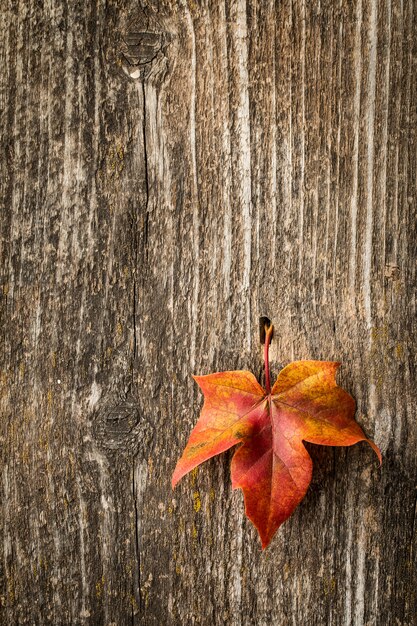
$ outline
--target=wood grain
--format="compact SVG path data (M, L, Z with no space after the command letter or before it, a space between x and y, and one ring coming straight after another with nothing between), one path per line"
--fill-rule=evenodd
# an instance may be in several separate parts
M3 0L0 21L1 219L0 529L0 622L5 624L104 625L358 626L413 626L417 612L416 547L416 252L417 6L414 0L366 0L164 1L98 0L78 2ZM229 455L209 461L172 492L169 479L203 403L190 374L247 368L262 377L258 319L267 315L278 329L271 350L273 371L295 359L331 359L343 361L339 382L358 400L358 421L384 452L382 472L364 444L343 450L309 445L315 464L314 480L305 500L263 553L254 529L243 515L242 493L230 491Z

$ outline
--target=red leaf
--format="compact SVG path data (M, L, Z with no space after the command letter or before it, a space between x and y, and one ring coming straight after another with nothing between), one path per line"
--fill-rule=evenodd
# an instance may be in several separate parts
M304 496L310 483L312 474L312 461L302 441L323 445L348 446L364 440L373 448L381 463L381 455L377 446L365 436L361 428L354 419L355 401L350 395L336 384L335 375L340 363L321 361L297 361L283 368L271 390L269 375L268 350L273 331L270 325L265 339L265 368L266 390L262 388L253 374L247 371L231 371L194 377L204 394L205 402L199 419L191 434L183 454L176 466L172 480L173 487L187 473L206 460L240 443L232 459L231 472L233 488L241 488L244 494L246 515L255 525L261 538L263 549L267 546L280 525L291 515Z

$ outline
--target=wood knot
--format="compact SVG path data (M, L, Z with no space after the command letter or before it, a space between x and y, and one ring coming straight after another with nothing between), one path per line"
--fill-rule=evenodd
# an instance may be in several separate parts
M122 67L125 73L132 79L146 80L156 82L162 82L168 70L168 64L167 49L171 41L171 36L166 32L157 28L145 29L139 27L133 24L124 37L122 45L121 56Z
M107 401L98 411L95 422L95 432L96 438L104 449L115 451L119 450L129 454L136 454L139 448L147 438L151 430L150 424L145 420L141 414L138 402L133 396L130 395L113 401Z

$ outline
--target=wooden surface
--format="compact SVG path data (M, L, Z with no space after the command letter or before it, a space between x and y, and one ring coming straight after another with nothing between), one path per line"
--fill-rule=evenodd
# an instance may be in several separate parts
M417 7L414 0L220 1L135 2L126 0L59 1L1 0L1 340L0 624L66 625L349 626L411 626L416 623L416 305L416 87ZM358 421L384 452L382 472L365 443L343 450L308 445L315 462L314 480L305 499L265 552L244 513L241 492L231 492L229 473L230 454L208 462L172 492L169 479L203 402L190 375L245 367L262 376L259 315L269 315L277 329L271 355L273 371L295 359L332 359L344 362L338 381L358 399Z

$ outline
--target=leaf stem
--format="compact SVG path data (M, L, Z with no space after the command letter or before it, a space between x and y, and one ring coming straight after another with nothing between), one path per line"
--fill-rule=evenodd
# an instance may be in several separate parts
M273 325L271 324L268 328L265 324L265 337L264 352L265 374L265 385L267 394L271 393L270 375L269 364L269 347L273 334Z

